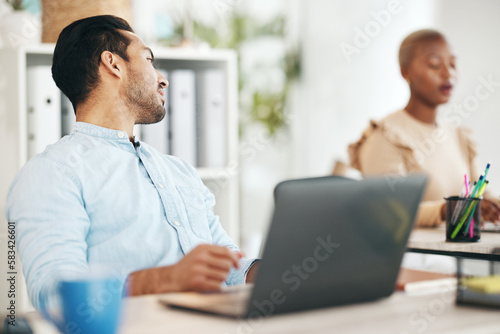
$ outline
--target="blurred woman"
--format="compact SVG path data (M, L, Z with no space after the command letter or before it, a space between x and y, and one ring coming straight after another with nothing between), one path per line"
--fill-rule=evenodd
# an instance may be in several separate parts
M363 175L387 174L404 175L410 173L426 173L429 178L423 200L420 206L416 226L437 226L445 220L445 196L460 195L464 182L464 173L468 174L471 181L478 180L482 170L478 168L476 160L476 145L469 130L461 127L453 126L437 120L437 107L449 100L457 79L456 58L443 35L435 30L421 30L411 34L402 41L399 52L399 61L402 75L409 85L410 91L410 98L405 108L389 115L380 121L372 121L359 141L349 146L349 153L352 166L361 171ZM500 219L500 204L486 193L481 203L481 211L483 219L497 223ZM398 182L397 176L388 177L388 182Z

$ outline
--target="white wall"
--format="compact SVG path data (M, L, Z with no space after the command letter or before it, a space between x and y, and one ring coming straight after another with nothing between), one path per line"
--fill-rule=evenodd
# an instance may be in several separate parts
M471 128L478 143L478 159L482 169L489 160L493 163L489 175L490 185L497 195L500 191L500 156L498 146L500 139L500 134L498 130L500 123L500 23L498 16L500 12L500 1L490 0L469 1L465 0L440 0L437 9L437 27L444 32L449 39L457 56L457 64L459 72L459 80L452 99L444 108L443 113L448 109L457 112L457 105L461 105L464 112L463 125ZM477 86L482 86L480 78L486 79L490 77L496 84L491 93L484 88L480 88L479 95L489 93L490 95L476 100L478 104L476 109L472 103L475 98Z

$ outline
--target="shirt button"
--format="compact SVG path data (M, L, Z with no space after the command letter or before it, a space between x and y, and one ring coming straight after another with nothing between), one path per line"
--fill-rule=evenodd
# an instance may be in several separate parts
M119 138L124 138L125 136L126 135L122 132L119 132L118 135Z
M163 189L163 185L161 184L162 183L158 184L158 187L162 189Z
M174 223L176 226L180 226L180 223L178 221L174 221Z

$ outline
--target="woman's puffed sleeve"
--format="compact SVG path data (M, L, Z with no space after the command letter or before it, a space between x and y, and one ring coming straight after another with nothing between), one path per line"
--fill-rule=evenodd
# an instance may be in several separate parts
M360 170L363 176L367 176L382 175L387 177L389 182L395 178L405 176L412 172L413 167L417 165L414 155L414 149L404 139L404 134L402 134L395 129L385 124L372 121L368 129L364 131L363 135L359 141L349 146L350 161L352 166ZM436 201L426 201L421 203L418 211L415 226L436 226L442 223L441 216L441 208L445 200L438 200Z
M408 171L407 164L409 155L411 155L411 150L399 140L396 134L388 130L382 125L372 121L367 130L365 130L360 140L355 143L350 145L348 149L351 166L361 171L363 175L395 174L405 176Z

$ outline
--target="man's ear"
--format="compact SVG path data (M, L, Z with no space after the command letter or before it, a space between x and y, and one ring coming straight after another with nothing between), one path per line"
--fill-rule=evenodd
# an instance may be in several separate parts
M119 78L121 78L123 73L122 72L122 58L108 51L103 51L101 54L101 66L102 64L104 70L108 73Z

